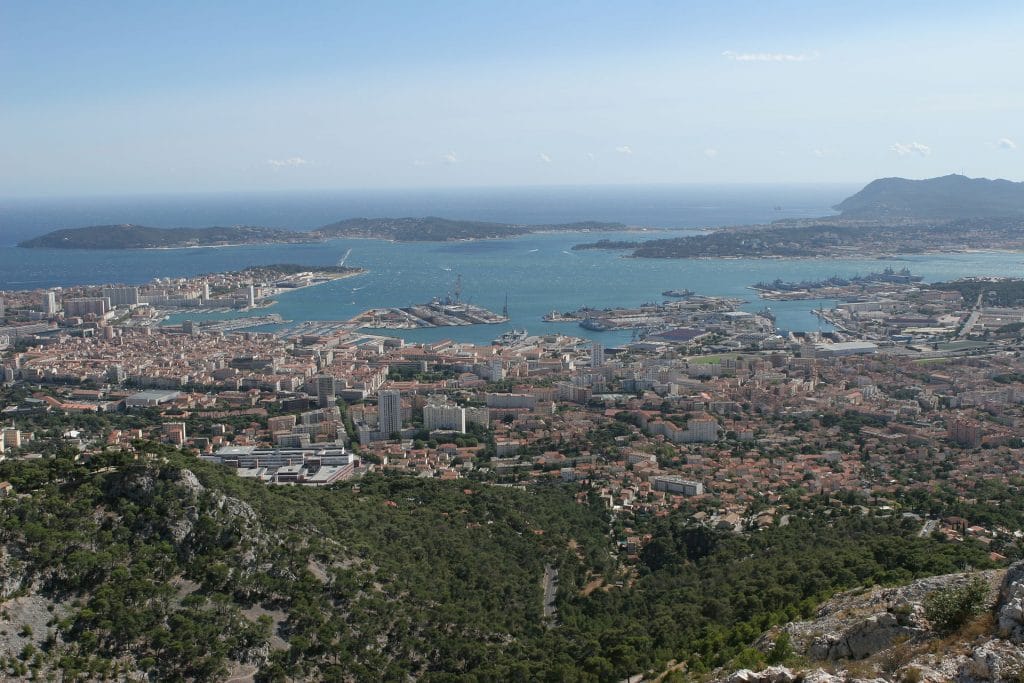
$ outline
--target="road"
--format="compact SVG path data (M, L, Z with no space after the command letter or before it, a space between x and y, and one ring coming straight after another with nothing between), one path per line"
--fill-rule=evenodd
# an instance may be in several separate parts
M554 624L557 618L557 609L555 606L555 600L557 592L558 578L558 570L550 565L545 565L543 580L543 615L550 625Z
M983 294L979 294L975 305L968 318L957 337L959 339L967 338L976 323L982 312L982 306Z

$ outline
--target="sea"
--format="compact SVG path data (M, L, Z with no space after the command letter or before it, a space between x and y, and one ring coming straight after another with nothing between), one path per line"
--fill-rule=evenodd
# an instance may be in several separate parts
M998 251L958 254L908 255L885 259L634 259L619 251L572 251L574 245L599 239L642 240L693 234L709 228L831 215L833 206L860 188L848 185L767 185L608 186L395 191L330 191L70 198L0 199L0 291L108 283L142 284L157 278L182 277L276 263L334 265L351 249L346 265L366 268L365 274L283 294L260 314L277 313L289 321L346 319L367 308L410 305L453 294L459 277L463 299L499 312L507 303L510 319L507 324L376 332L391 334L414 342L446 339L484 343L515 327L534 334L556 332L595 339L610 347L630 341L629 331L592 332L571 323L542 323L544 313L589 307L632 306L663 299L662 290L687 288L701 294L743 298L745 311L772 309L779 329L796 331L829 330L811 311L836 303L829 300L765 302L749 287L758 281L822 279L906 267L929 282L976 275L1021 276L1024 254ZM350 217L430 216L527 224L564 223L590 220L623 223L632 229L620 232L531 234L508 239L433 243L395 243L382 240L338 239L322 243L149 250L63 250L18 248L17 242L60 228L129 223L158 227L248 225L305 230ZM205 319L201 313L172 317L168 322ZM237 317L238 313L220 313L205 317Z

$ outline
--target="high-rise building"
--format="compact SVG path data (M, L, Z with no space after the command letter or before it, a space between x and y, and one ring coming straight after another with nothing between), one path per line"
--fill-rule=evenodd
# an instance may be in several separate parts
M947 422L947 436L949 440L960 446L967 448L978 448L981 444L983 434L981 424L977 421L967 419L958 415Z
M396 390L382 390L378 392L378 418L379 430L386 439L393 433L400 432L402 423L401 402L401 393Z
M3 298L0 298L0 321L4 320L5 316L5 302Z
M54 291L48 291L45 296L44 305L44 313L49 316L57 315L58 309L56 294Z
M254 307L256 303L255 286L250 284L248 288L248 303L249 307Z
M603 345L598 342L594 341L592 342L591 365L593 367L601 367L604 363L604 350Z
M335 378L330 375L320 375L316 377L316 388L319 407L326 407L334 405L337 392Z
M181 421L176 423L163 423L162 430L164 435L167 440L176 445L184 445L186 438L186 425Z
M4 428L3 431L6 448L20 448L22 445L22 434L20 430L12 427L10 428Z

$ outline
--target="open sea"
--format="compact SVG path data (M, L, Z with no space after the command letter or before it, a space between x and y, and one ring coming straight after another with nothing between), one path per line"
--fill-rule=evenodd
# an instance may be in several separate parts
M972 275L1020 276L1024 270L1024 254L1002 252L912 256L897 261L870 259L779 259L673 260L623 258L623 252L570 250L574 244L602 239L648 239L689 234L701 228L768 222L784 218L830 215L832 206L860 188L851 186L821 185L561 187L501 189L224 194L73 199L0 200L0 290L49 288L76 284L143 283L158 277L180 277L274 263L333 265L350 248L348 265L366 268L367 274L281 295L277 304L259 313L278 313L287 320L342 320L370 307L417 304L452 291L456 274L462 274L463 298L499 312L507 298L511 321L506 324L389 332L414 342L450 338L483 343L514 327L537 333L552 331L595 338L610 346L628 341L629 332L589 332L573 324L545 324L539 319L546 312L660 301L663 289L689 288L701 294L734 296L748 299L747 311L766 307L748 286L762 280L798 280L871 273L887 266L906 267L932 281ZM158 227L201 227L215 225L255 225L306 230L349 217L425 216L535 224L597 220L662 230L655 232L534 234L510 239L447 243L392 243L380 240L335 240L318 244L270 245L166 250L90 251L17 248L17 242L55 229L90 225L132 223ZM780 329L819 330L818 320L809 311L831 301L770 302Z

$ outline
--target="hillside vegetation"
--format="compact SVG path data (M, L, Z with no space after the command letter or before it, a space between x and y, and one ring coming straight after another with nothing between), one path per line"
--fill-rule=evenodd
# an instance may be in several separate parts
M675 513L651 526L652 539L635 565L618 560L607 538L608 520L602 505L576 503L573 488L558 484L524 491L463 482L441 482L401 476L377 476L327 489L266 487L158 445L140 460L112 452L84 466L63 458L0 462L0 479L10 480L21 494L0 501L0 608L6 640L0 639L0 664L12 676L59 671L68 676L217 680L232 672L255 673L257 680L497 680L606 681L664 666L670 660L687 660L694 671L726 663L766 627L811 614L816 604L839 589L951 571L965 563L987 567L986 553L976 546L916 537L917 525L897 518L809 512L788 524L745 536L692 526L684 513ZM542 578L547 565L560 570L555 620L543 618Z

